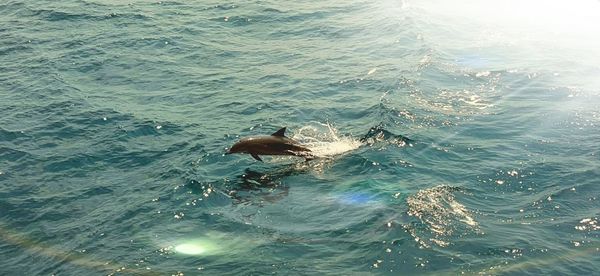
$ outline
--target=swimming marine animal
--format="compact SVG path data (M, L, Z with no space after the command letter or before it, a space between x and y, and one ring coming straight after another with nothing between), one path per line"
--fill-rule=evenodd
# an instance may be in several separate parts
M246 153L251 155L255 159L262 162L260 155L289 155L303 157L308 161L315 158L310 149L303 146L298 142L285 136L286 127L283 127L271 135L265 136L254 136L243 138L233 145L226 154L241 153Z

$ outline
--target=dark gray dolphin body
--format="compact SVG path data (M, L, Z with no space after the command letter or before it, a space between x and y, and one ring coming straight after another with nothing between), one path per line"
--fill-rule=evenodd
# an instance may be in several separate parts
M276 132L268 136L255 136L243 138L232 146L226 154L239 153L246 153L251 155L255 160L262 161L259 155L292 155L306 158L308 160L315 158L311 153L311 150L303 146L296 141L285 136L286 127L283 127Z

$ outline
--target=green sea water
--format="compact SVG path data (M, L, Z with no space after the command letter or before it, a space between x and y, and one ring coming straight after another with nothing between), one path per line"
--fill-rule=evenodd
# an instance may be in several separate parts
M600 1L391 1L124 1L109 0L9 1L0 2L0 275L453 275L461 274L522 275L591 275L600 270L600 157ZM269 134L286 125L289 136L308 146L320 157L309 162L297 157L264 157L264 164L246 155L223 155L240 137Z

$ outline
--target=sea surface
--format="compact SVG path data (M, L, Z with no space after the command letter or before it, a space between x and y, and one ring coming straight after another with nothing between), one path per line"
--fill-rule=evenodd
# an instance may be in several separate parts
M5 0L0 3L0 275L472 275L594 275L600 268L600 2L593 0L570 1L381 0L359 1L238 1ZM247 155L224 154L240 137L271 134L285 125L288 136L308 146L320 157L306 163L302 158L263 156L264 164Z

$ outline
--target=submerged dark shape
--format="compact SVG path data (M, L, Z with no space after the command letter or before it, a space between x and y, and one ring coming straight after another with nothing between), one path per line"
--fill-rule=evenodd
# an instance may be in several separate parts
M289 155L303 157L307 160L310 160L314 158L310 149L306 148L296 141L285 136L286 127L284 127L269 136L255 136L243 138L232 146L226 154L239 153L246 153L251 155L255 159L262 162L260 155Z

